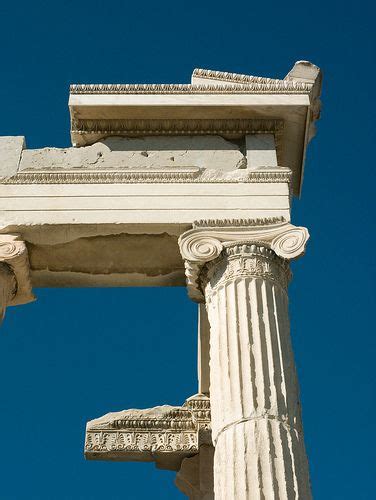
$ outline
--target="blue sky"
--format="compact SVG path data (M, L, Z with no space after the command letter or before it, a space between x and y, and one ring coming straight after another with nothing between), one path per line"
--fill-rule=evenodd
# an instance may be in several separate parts
M374 96L375 64L374 13L370 2L185 2L24 1L0 3L1 94L0 135L25 135L28 147L69 146L68 85L74 83L188 82L194 66L264 76L283 77L297 59L309 59L324 70L323 109L317 135L308 150L302 198L294 201L294 223L308 227L312 236L305 257L293 265L294 277L290 290L292 334L301 387L304 425L315 500L366 500L374 498L375 331L373 317L375 309L374 148ZM84 423L109 411L167 403L179 404L196 391L196 308L183 289L49 289L37 290L37 302L8 310L0 335L0 420L3 448L0 460L0 500L128 500L184 498L173 485L174 473L156 470L152 464L89 462L83 460Z

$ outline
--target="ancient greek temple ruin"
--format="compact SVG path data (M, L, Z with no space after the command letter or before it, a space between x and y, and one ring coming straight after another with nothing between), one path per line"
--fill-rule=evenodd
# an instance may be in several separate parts
M198 394L182 394L182 406L168 406L164 400L159 407L111 412L87 423L84 454L87 460L152 461L160 468L176 471L176 486L192 500L306 500L311 498L308 463L303 438L298 385L290 339L287 290L290 279L290 261L304 255L309 233L305 227L295 226L290 219L292 199L300 194L307 146L313 136L320 109L321 70L307 61L298 61L283 80L198 69L194 70L190 84L72 84L69 97L72 148L27 149L24 137L0 137L0 186L1 200L0 269L1 310L34 300L33 287L186 286L190 298L198 304Z

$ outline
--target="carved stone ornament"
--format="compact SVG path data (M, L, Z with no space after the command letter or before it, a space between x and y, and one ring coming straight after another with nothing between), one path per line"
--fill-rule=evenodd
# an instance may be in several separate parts
M19 240L19 235L0 235L0 262L7 264L12 272L14 273L16 282L16 289L13 297L7 305L17 305L27 303L36 300L32 292L32 287L30 278L28 254L26 246L24 242Z
M159 468L174 470L179 470L182 460L198 453L201 444L211 444L210 405L209 398L202 394L198 394L188 399L182 406L173 406L165 405L143 410L132 409L108 414L100 418L88 422L86 430L85 451L85 458L92 460L141 461L155 461Z
M297 258L305 253L305 245L309 238L309 234L306 228L293 225L280 219L271 218L264 219L223 221L219 220L201 221L194 223L193 229L182 234L179 239L180 252L185 262L185 272L187 279L188 294L194 301L201 302L205 299L200 285L200 274L204 265L220 256L223 250L227 247L235 245L251 245L256 243L274 251L276 255L283 259L290 260Z
M309 94L312 88L312 84L304 82L300 82L292 80L272 80L269 82L251 80L244 83L237 82L232 85L225 86L217 84L198 85L184 84L74 84L70 85L70 94L116 94L191 94L227 94L231 93L256 94Z
M291 170L283 167L273 168L264 168L254 171L246 169L240 169L234 172L224 172L211 169L205 169L195 166L180 167L144 168L102 169L98 170L83 168L77 168L73 170L56 169L40 170L26 169L7 179L1 179L0 184L13 185L44 184L141 184L160 183L166 184L173 183L205 183L209 184L232 183L289 183L291 179Z

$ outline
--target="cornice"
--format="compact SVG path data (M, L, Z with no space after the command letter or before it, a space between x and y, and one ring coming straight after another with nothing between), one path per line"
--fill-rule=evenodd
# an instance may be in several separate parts
M298 82L291 80L271 80L271 82L260 82L251 80L245 84L237 84L225 86L208 84L210 85L176 84L74 84L70 85L70 95L81 94L308 94L313 85L303 82Z
M8 305L17 305L27 303L33 301L35 298L32 292L32 286L30 278L28 254L26 246L24 242L19 240L17 235L0 235L0 262L7 264L12 272L14 273L16 281L16 290L14 295Z
M276 222L274 218L250 222L246 227L236 222L232 227L228 226L226 221L215 221L215 226L203 225L202 221L200 226L181 234L179 240L180 251L185 263L185 271L187 279L188 294L195 301L202 302L204 298L200 283L200 274L205 264L218 258L224 250L235 245L241 245L245 247L256 245L270 249L279 257L286 260L292 260L304 254L306 243L310 237L306 228L295 226L287 222Z
M127 410L122 412L112 413L87 423L84 455L89 459L107 459L123 461L129 460L150 461L151 457L156 461L159 467L168 468L172 461L181 461L184 457L198 453L200 444L211 444L210 401L206 396L199 394L190 398L180 407L161 406L145 410Z
M0 184L11 185L44 184L105 184L170 183L206 183L210 184L237 183L289 183L291 178L291 171L286 168L262 169L255 171L244 169L235 172L239 175L232 176L220 171L202 169L198 167L168 167L159 169L148 168L142 169L126 169L118 170L114 169L92 170L81 168L77 168L73 170L64 170L60 169L52 170L38 170L26 169L9 178L0 180Z

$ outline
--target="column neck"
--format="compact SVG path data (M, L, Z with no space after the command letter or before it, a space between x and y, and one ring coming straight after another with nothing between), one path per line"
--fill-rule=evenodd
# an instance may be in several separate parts
M284 290L286 290L291 276L288 260L278 257L274 251L261 243L231 243L224 248L218 258L205 264L202 269L199 282L200 288L205 291L207 298L213 291L227 282L246 277L255 277L270 281L278 285Z

